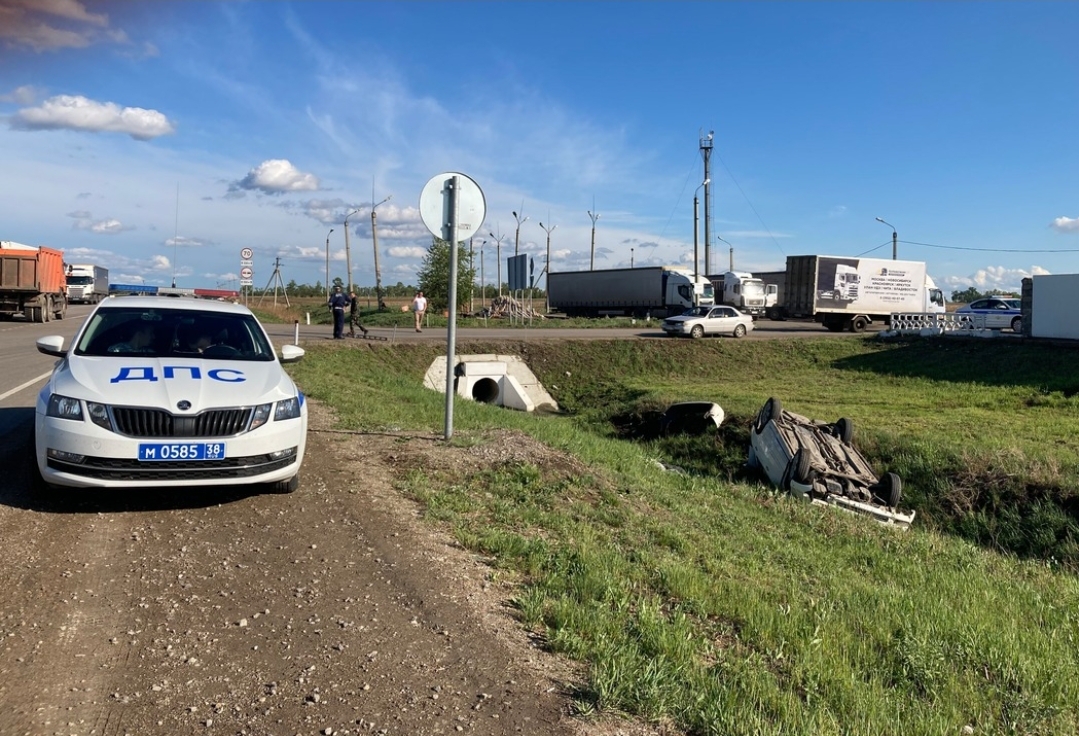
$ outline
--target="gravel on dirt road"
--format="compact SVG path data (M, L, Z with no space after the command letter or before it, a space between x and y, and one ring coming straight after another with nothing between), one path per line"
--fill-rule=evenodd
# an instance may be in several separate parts
M358 434L333 430L331 412L312 401L308 452L300 490L290 495L259 494L241 490L99 493L32 490L27 451L5 447L6 467L19 467L0 482L0 734L124 736L195 734L560 734L587 736L674 733L621 719L585 719L571 716L570 691L581 675L579 667L539 649L513 618L509 591L484 561L454 545L447 534L420 518L418 507L393 488L394 475L413 463L447 463L464 473L520 452L521 441L456 449L435 436Z

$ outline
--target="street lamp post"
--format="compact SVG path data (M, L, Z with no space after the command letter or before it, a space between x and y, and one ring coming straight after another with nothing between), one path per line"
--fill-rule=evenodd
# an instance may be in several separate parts
M734 249L733 245L721 237L717 235L715 239L721 242L726 243L729 247L729 271L734 271L734 257L733 253ZM708 276L707 271L710 270L706 268L706 277Z
M501 298L502 294L501 263L500 248L501 250L501 242L506 236L502 235L496 236L491 231L488 235L496 241L496 262L497 284L498 297Z
M592 211L588 211L588 214L592 221L591 238L591 247L590 270L594 270L595 243L596 221L600 218L600 214Z
M332 227L328 233L326 239L326 293L327 299L329 296L329 236L335 231Z
M710 183L710 179L706 179L696 188L693 201L693 231L694 253L694 291L696 291L696 285L698 280L699 274L698 241L699 237L699 203L698 194L701 188ZM706 262L705 267L706 274L708 270L708 265Z
M393 195L389 195L379 203L372 206L371 215L371 222L374 256L374 265L376 281L376 292L378 311L385 311L386 307L384 302L381 284L381 276L380 272L376 222L376 208L391 199Z
M530 218L526 216L522 218L518 213L514 211L512 213L517 223L515 235L515 256L519 255L519 234L521 225Z
M892 256L893 260L897 260L897 233L895 227L881 218L879 217L874 218L883 224L884 224L892 229L892 245L893 243Z
M360 211L358 209L346 215L344 219L345 233L346 266L347 272L348 292L350 295L353 289L352 282L352 278L350 252L349 229L348 224L348 218Z
M547 236L546 240L545 285L545 313L550 313L549 300L549 285L550 263L550 254L551 234L557 227L556 225L546 226L540 221L539 226L545 231Z

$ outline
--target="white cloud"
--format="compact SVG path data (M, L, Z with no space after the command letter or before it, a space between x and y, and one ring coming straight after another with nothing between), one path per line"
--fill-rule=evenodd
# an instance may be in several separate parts
M972 286L983 292L994 290L1020 293L1022 279L1036 275L1049 275L1049 270L1033 264L1029 270L998 266L989 266L977 270L969 276L964 277L956 276L950 276L943 279L943 287L946 293L951 290L962 290Z
M212 244L211 242L201 239L191 238L184 236L177 236L166 239L165 245L169 247L201 247Z
M90 228L91 232L108 234L122 232L125 228L119 220L113 219L109 219L90 224Z
M41 94L41 90L30 85L23 85L6 94L0 95L0 102L12 102L22 105L28 105L33 104L37 97Z
M99 42L128 43L128 37L124 31L111 26L107 14L89 12L84 3L74 0L0 0L0 44L15 47L27 47L37 52L71 48L84 48Z
M419 247L395 246L387 249L387 254L396 258L422 258L426 256L427 250Z
M1079 232L1079 218L1057 217L1050 226L1058 232Z
M94 132L116 132L125 133L137 140L147 140L175 132L175 128L165 115L157 111L131 107L122 108L114 103L94 101L82 96L60 95L47 100L39 107L26 108L15 113L10 119L10 127L19 130L49 130L64 129Z
M72 228L79 230L83 230L99 234L113 234L135 229L132 227L124 226L122 222L115 218L108 218L95 221L92 217L91 213L84 211L70 212L68 216L77 219Z
M239 189L261 191L267 194L277 194L296 191L317 191L320 185L317 177L312 174L302 172L295 168L291 162L285 159L274 159L265 161L248 173L246 177L230 186L230 191L235 191Z

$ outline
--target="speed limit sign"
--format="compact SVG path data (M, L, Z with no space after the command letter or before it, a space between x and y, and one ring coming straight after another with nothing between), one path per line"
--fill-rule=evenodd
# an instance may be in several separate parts
M241 251L241 260L251 260L253 257L253 249L244 247Z

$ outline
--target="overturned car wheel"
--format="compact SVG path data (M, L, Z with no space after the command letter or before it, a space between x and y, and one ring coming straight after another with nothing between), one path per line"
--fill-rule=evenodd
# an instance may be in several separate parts
M803 449L799 450L791 462L792 468L790 475L791 480L800 484L807 485L811 483L813 478L813 472L811 466L811 458L809 453Z
M880 480L872 489L874 495L883 503L888 506L893 508L898 506L901 497L902 487L902 483L900 478L895 472L889 472L881 476Z
M757 415L754 428L758 434L762 431L768 422L778 420L782 415L782 406L779 399L773 397L768 399Z
M835 425L835 436L839 438L844 444L850 444L853 437L853 422L848 418L840 418Z

